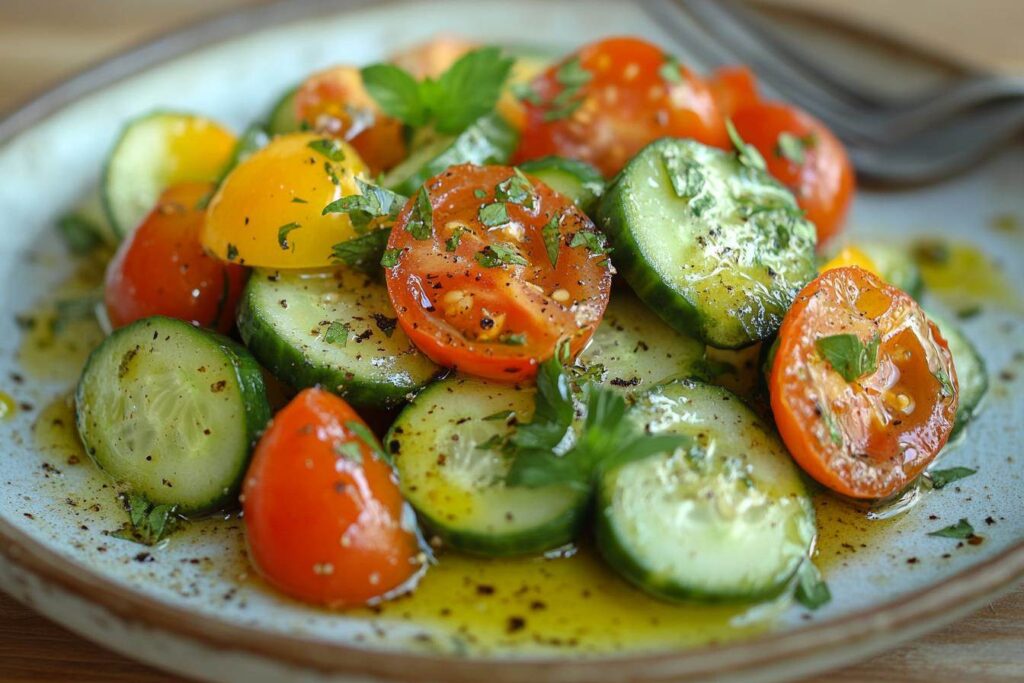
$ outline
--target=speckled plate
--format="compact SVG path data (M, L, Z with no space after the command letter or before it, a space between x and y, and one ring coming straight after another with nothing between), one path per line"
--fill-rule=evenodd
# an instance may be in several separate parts
M98 269L72 263L51 228L56 216L96 182L102 160L124 120L154 108L193 109L240 128L266 108L281 90L314 69L339 62L367 62L443 31L506 44L529 42L564 49L608 33L641 34L686 54L648 13L625 2L560 2L475 0L416 4L305 2L262 8L186 31L103 65L42 97L0 125L0 311L0 386L18 405L0 427L0 586L54 620L108 647L173 671L210 680L395 681L600 681L783 680L853 661L940 626L982 605L1024 575L1024 491L1019 454L1024 414L1024 326L1017 292L1024 290L1024 240L1017 217L1024 215L1024 151L1015 147L967 176L914 192L858 194L851 221L853 234L887 237L925 234L972 242L979 265L937 291L947 301L997 293L963 327L982 347L993 381L986 407L963 441L944 454L943 463L976 467L977 475L921 496L904 512L880 521L825 495L817 498L821 532L818 557L835 599L815 614L786 602L743 608L670 607L654 604L584 557L483 564L448 556L428 575L429 591L374 612L335 614L294 603L266 589L249 574L239 522L232 517L194 522L159 548L147 549L109 535L122 524L114 491L76 445L66 398L88 348L100 338L91 321L74 322L52 335L47 317L55 299L86 291L97 283ZM972 544L926 534L965 517L979 534Z

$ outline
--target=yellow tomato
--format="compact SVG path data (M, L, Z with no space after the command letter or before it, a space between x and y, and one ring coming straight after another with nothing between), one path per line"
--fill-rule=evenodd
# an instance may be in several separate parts
M210 202L202 236L203 247L221 259L249 266L289 269L312 268L331 265L332 245L356 236L347 214L321 214L325 206L342 197L361 193L354 178L368 175L367 167L353 148L343 141L329 139L314 133L294 133L276 137L270 143L237 166L228 176Z
M821 267L821 272L834 269L850 266L856 266L868 271L880 277L876 265L870 257L860 249L854 246L845 246L836 255Z

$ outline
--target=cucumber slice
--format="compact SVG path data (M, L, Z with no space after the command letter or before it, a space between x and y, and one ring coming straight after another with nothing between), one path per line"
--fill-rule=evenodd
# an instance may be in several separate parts
M604 190L605 185L603 177L597 169L585 162L556 156L549 156L525 162L519 166L522 171L537 178L557 192L569 198L585 213L592 214L598 200Z
M411 196L430 178L444 171L451 166L466 163L482 165L507 163L518 143L518 132L495 112L482 117L456 136L444 136L415 149L407 159L385 174L383 181L384 186L402 195Z
M433 534L453 548L468 553L487 556L505 556L537 553L563 545L577 537L588 510L588 493L561 485L537 488L506 487L503 482L511 460L497 450L485 446L493 437L505 435L510 429L506 415L511 410L518 420L529 420L533 412L534 390L456 376L436 383L424 390L400 413L384 440L395 461L404 495Z
M734 155L687 140L661 139L646 147L627 165L602 197L598 210L599 221L611 239L614 249L613 262L637 294L670 325L720 348L743 348L775 332L799 289L815 276L815 228L800 216L793 196L765 173L743 166Z
M909 252L908 248L877 242L857 243L856 247L864 252L875 266L878 274L884 281L902 290L915 299L920 299L924 289L923 279L919 267Z
M576 360L589 377L606 385L632 393L642 391L668 379L691 375L702 362L705 349L704 343L676 331L667 325L628 290L624 288L614 291L601 323L589 344Z
M238 325L241 336L254 355L277 377L297 388L319 385L343 396L358 407L389 407L405 402L409 394L422 388L439 372L439 368L416 349L397 323L385 285L354 270L340 268L336 270L301 272L257 270L249 280L241 302Z
M742 601L763 599L782 591L811 550L816 531L813 507L797 468L773 431L726 389L690 380L681 380L656 388L634 406L631 414L651 431L686 434L695 438L695 447L632 462L603 473L598 488L596 537L599 549L610 565L631 582L652 595L669 600Z
M76 415L78 430L85 449L97 465L122 484L157 505L176 505L181 514L201 514L233 503L248 463L251 447L271 416L260 368L246 349L226 338L175 319L154 317L141 320L112 333L90 356L76 390Z
M957 409L953 428L949 438L950 443L957 438L979 409L981 403L989 388L989 382L986 364L974 345L970 341L959 327L945 318L928 311L927 315L938 327L942 336L947 342L949 350L952 356L957 376L959 392Z
M298 85L285 92L275 104L267 118L266 127L267 132L272 136L299 131L302 127L296 113L295 99L298 89Z
M135 119L126 126L107 159L102 185L106 213L115 232L121 238L130 233L152 209L163 190L175 183L190 181L218 181L231 158L235 143L234 135L214 122L202 117L181 113L159 112Z

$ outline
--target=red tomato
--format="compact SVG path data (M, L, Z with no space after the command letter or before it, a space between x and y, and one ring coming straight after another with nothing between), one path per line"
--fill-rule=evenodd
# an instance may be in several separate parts
M318 131L347 141L355 148L374 174L393 167L405 158L406 148L401 121L384 114L363 86L359 69L347 66L339 66L311 75L297 90L295 99L296 115L298 119Z
M524 98L526 121L515 163L550 155L559 155L583 160L595 165L607 176L615 175L643 146L665 136L691 138L709 145L727 147L728 141L723 121L708 86L688 69L680 65L656 46L636 38L610 38L586 46L562 62L547 69L531 83L532 93Z
M755 75L745 66L726 66L716 70L709 81L709 85L721 115L725 118L732 118L736 111L744 106L756 103L759 99Z
M275 417L257 445L243 488L244 517L251 560L261 575L270 583L291 596L312 603L336 607L362 604L407 586L422 569L424 559L393 472L375 438L353 409L341 398L317 388L303 390Z
M173 317L201 326L207 326L226 333L232 328L247 273L245 268L225 263L205 253L199 239L206 211L198 206L216 189L212 183L191 182L174 185L162 194L156 206L139 226L121 245L107 269L104 296L107 313L112 325L116 328L155 314Z
M426 355L439 364L482 377L503 381L518 381L535 375L538 364L552 356L558 344L568 339L573 353L580 351L593 333L607 304L611 282L611 266L599 247L604 240L587 217L571 201L542 184L525 179L509 167L456 166L428 181L422 190L407 203L392 230L387 247L401 252L396 265L386 270L387 289L404 331ZM507 192L514 196L502 202L495 199ZM423 227L424 217L432 227ZM553 265L549 247L556 257Z
M769 381L772 408L779 432L797 463L813 478L836 492L856 498L881 498L899 491L923 471L947 441L953 425L958 401L957 378L947 343L911 297L859 267L843 267L824 272L800 293L782 323Z

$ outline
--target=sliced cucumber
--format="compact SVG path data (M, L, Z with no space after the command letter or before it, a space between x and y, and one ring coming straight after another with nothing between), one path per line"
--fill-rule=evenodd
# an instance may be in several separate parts
M157 112L134 120L126 126L107 159L102 186L106 213L115 232L122 238L131 232L152 209L163 190L175 183L190 181L218 181L229 161L236 143L233 134L209 119L183 113Z
M634 406L631 414L651 431L685 434L695 438L695 447L632 462L603 473L598 488L596 537L600 551L614 569L643 590L659 598L716 601L756 600L781 592L810 552L815 535L814 510L797 469L775 433L727 390L691 380L680 380L656 388Z
M875 266L878 274L884 281L902 290L915 299L919 299L923 293L924 287L920 269L906 247L875 242L856 243L856 247L864 252Z
M418 351L397 323L385 285L351 269L340 268L335 270L300 272L257 270L249 280L240 305L238 325L242 338L255 356L277 377L297 388L321 385L361 407L389 407L405 402L410 393L419 390L439 372L439 368Z
M245 348L221 336L172 318L149 317L113 332L90 356L79 382L76 397L77 426L87 454L114 479L155 504L176 505L182 514L198 514L232 504L247 466L252 445L271 416L260 368Z
M454 165L468 163L482 165L507 163L518 142L518 133L499 115L492 113L481 118L454 137L444 136L413 150L410 156L384 176L383 184L390 189L405 196L411 196L427 180Z
M537 178L557 192L569 198L585 213L591 214L605 187L603 176L596 168L584 162L557 156L549 156L525 162L519 166L522 171Z
M586 349L579 355L577 362L585 369L588 376L602 383L630 392L644 391L648 388L667 379L691 375L702 362L705 348L704 344L669 327L628 290L624 288L614 291L602 321Z
M272 136L299 131L302 127L296 113L296 95L298 90L297 86L285 92L275 104L267 118L266 127L267 132Z
M598 208L599 222L612 239L614 263L638 295L670 325L720 348L741 348L773 334L800 288L815 276L815 228L800 216L794 197L767 174L742 165L734 155L687 140L661 139L646 147L628 164L604 194Z
M455 376L436 383L424 390L401 412L385 438L386 447L394 457L404 495L432 533L456 550L486 556L504 556L537 553L563 545L576 538L587 513L588 494L562 485L537 488L506 487L503 482L510 466L510 458L486 444L510 431L508 414L519 420L529 420L533 412L534 390Z
M989 387L989 381L985 362L975 347L958 326L943 317L928 311L928 317L938 326L943 338L947 341L949 350L952 356L957 376L959 392L957 409L953 428L949 440L954 440L975 415Z

